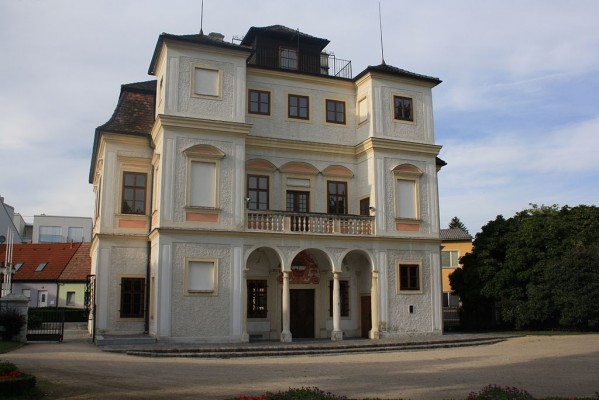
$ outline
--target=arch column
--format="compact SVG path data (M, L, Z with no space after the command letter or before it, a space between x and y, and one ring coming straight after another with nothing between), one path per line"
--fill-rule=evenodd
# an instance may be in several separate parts
M292 335L290 331L290 299L289 276L289 271L283 271L282 303L282 307L283 329L281 335L280 342L292 342Z
M369 339L379 339L379 304L378 281L378 271L372 271L371 282L371 315L372 325L369 334Z
M249 343L249 335L247 331L247 275L248 269L245 267L242 271L241 305L241 343Z
M343 340L343 333L340 328L340 293L339 272L334 271L333 274L333 329L331 335L331 340L336 341Z

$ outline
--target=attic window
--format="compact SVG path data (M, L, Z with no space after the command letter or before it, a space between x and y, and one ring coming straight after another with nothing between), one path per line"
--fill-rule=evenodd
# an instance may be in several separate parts
M40 272L46 267L47 263L48 262L43 262L39 264L35 271L36 272Z
M279 52L280 56L280 67L284 69L288 69L297 70L298 66L297 50L293 48L286 48L282 47Z
M15 272L19 270L22 266L23 264L22 262L20 263L13 264L15 265L13 267Z

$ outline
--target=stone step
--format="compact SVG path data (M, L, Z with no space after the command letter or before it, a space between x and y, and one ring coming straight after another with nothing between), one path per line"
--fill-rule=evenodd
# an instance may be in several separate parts
M173 348L153 349L123 349L119 351L129 355L147 357L169 357L192 358L229 358L252 357L274 357L304 355L324 355L358 353L420 350L494 344L503 341L506 337L492 337L490 338L479 338L456 340L446 340L400 343L376 343L366 342L362 344L353 344L345 345L341 344L329 345L324 344L316 345L312 344L300 345L262 345L230 347ZM118 351L113 348L107 351Z
M120 346L143 345L151 345L156 343L156 339L153 337L145 335L143 336L110 336L96 335L96 346Z

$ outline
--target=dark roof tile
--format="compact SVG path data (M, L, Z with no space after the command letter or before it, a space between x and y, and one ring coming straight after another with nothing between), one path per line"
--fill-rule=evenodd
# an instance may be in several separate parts
M415 73L396 67L384 63L376 66L368 66L367 68L354 78L354 80L358 80L368 72L376 72L388 74L402 77L424 81L428 82L435 86L443 82L438 78L429 76Z
M472 236L468 233L462 229L458 228L450 228L446 229L440 229L440 236L441 240L449 241L454 240L472 240Z
M81 243L53 243L31 244L15 244L13 248L12 264L23 263L19 270L13 274L13 281L56 281L58 279L81 245ZM0 259L5 260L6 245L0 245ZM48 263L40 272L35 272L38 267L42 263Z

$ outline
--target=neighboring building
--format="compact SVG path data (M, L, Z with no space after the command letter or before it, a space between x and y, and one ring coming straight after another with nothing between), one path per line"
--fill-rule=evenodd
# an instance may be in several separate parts
M33 243L55 243L78 242L91 242L92 224L92 218L86 217L56 216L48 216L43 214L34 216L33 231Z
M456 228L441 229L440 236L442 241L441 256L442 275L443 279L442 285L443 295L443 307L458 307L460 300L458 296L451 294L452 290L449 280L449 275L454 272L456 268L461 267L460 258L466 254L472 251L472 236L462 229Z
M9 229L12 233L12 243L21 243L23 231L20 226L20 215L14 213L14 207L9 205L4 202L4 197L0 197L0 236L4 236L6 242L8 239L8 235ZM16 220L17 224L15 224L15 216L17 216ZM0 261L4 261L3 259ZM24 220L23 225L24 227Z
M30 299L30 307L84 307L84 294L86 287L86 279L90 272L91 258L90 260L90 243L48 243L46 244L14 244L13 249L13 262L12 293L23 294ZM7 245L0 245L0 258L4 260Z
M19 213L15 213L13 220L14 224L21 235L21 243L31 243L33 234L33 224L26 222L24 218Z
M278 25L260 28L252 27L239 45L223 42L223 35L160 35L148 71L158 80L123 85L115 111L109 121L96 129L89 178L97 198L92 247L92 272L95 276L95 330L104 334L147 333L157 338L175 341L243 341L265 339L371 337L442 333L440 246L437 172L445 162L437 158L440 148L434 141L431 89L442 81L384 64L368 67L353 78L350 63L323 52L329 41Z

